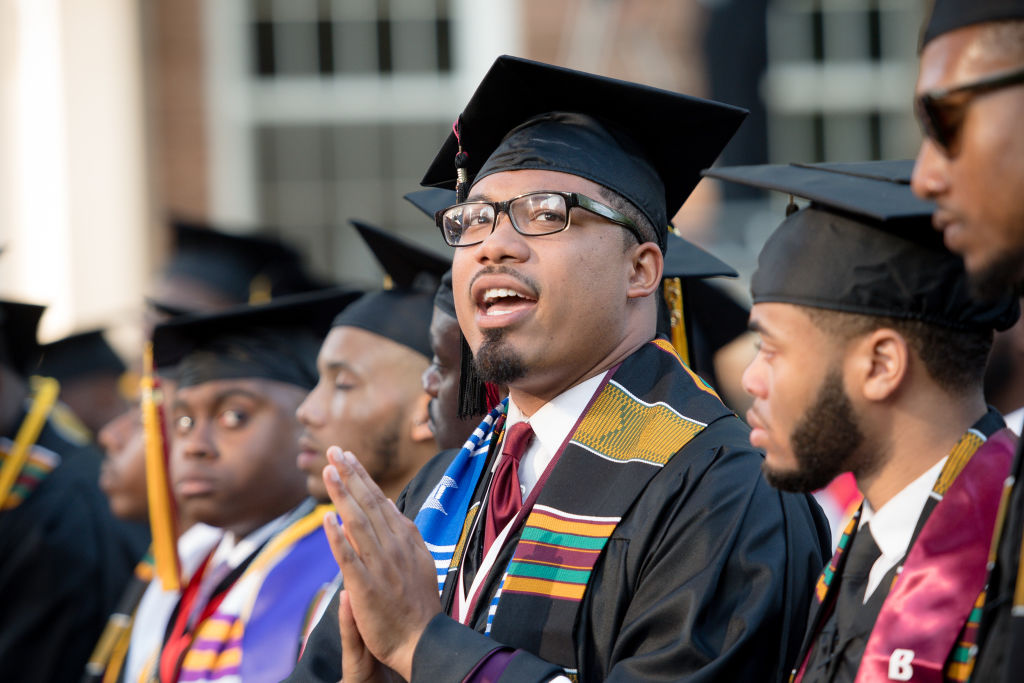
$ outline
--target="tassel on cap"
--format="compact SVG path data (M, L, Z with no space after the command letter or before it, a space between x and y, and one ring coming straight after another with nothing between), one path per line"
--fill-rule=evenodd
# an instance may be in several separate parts
M785 216L788 217L797 212L799 209L798 205L796 204L794 196L790 194L788 203L785 210Z
M159 389L154 373L153 346L151 341L144 350L141 406L145 438L145 464L148 502L152 539L152 548L157 576L165 590L179 590L181 585L180 565L177 550L177 510L171 491L165 447L164 427L157 396Z
M453 124L453 133L458 143L458 150L455 156L454 163L456 170L456 202L460 203L465 201L468 194L469 187L467 166L469 161L469 155L463 150L461 140L461 130L462 116L460 115Z
M487 393L487 386L477 373L474 365L472 352L464 336L460 335L461 341L461 371L458 404L458 418L463 419L483 415L488 412Z

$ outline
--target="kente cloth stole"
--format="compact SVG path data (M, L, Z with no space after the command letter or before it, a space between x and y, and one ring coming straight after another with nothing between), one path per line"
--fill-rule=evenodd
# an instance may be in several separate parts
M61 462L61 458L57 453L37 445L31 445L23 464L6 499L0 509L7 510L16 508L33 493L46 478ZM5 463L15 443L8 438L0 438L0 463Z
M524 510L510 536L514 549L511 559L492 568L492 576L501 576L493 596L480 600L488 610L486 632L505 645L526 650L563 668L571 678L578 674L573 632L593 569L616 526L664 465L711 422L731 414L714 391L682 362L669 342L655 339L627 358L602 385L560 451L555 455L532 509ZM487 486L481 481L466 485L476 490L464 519L442 594L442 605L452 605L460 561Z
M60 456L35 444L45 427L56 404L59 392L59 383L51 378L33 376L30 381L32 393L27 410L13 441L5 438L0 441L0 510L16 509L61 462Z
M321 505L294 521L267 542L230 589L213 614L196 627L194 639L183 657L179 677L180 681L216 681L224 683L258 680L280 680L291 672L298 658L304 620L318 589L338 572L322 527L323 515L333 507Z
M991 536L999 502L999 494L1013 454L1015 439L1007 429L996 431L991 413L962 436L950 454L924 508L907 553L890 588L868 640L856 680L964 681L970 673L969 661L983 600ZM835 605L836 589L835 576L842 573L846 551L855 535L860 515L859 509L843 534L835 554L816 585L812 627L801 651L800 669L792 672L791 681L800 681L812 646Z

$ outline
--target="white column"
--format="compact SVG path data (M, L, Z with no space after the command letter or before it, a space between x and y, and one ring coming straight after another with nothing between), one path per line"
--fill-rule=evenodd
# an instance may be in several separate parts
M0 295L49 305L40 334L44 341L84 327L114 323L133 324L148 270L147 257L151 235L147 172L138 6L134 0L0 0L0 169L0 240L6 251L0 258Z

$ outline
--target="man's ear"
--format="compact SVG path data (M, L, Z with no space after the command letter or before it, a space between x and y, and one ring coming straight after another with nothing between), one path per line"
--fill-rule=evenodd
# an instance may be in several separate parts
M644 298L653 293L660 285L664 266L662 253L656 244L650 241L630 247L629 252L630 261L628 298Z
M904 337L895 330L888 328L880 328L853 342L848 352L848 361L852 366L852 380L857 385L850 389L858 391L867 401L878 402L887 400L897 391L908 376L911 351Z
M434 435L430 428L428 407L431 397L423 391L414 401L411 413L411 427L410 436L413 442L417 443L434 439Z

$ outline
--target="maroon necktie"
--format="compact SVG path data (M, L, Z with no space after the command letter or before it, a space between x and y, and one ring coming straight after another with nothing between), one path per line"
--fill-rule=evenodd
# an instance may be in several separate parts
M522 421L509 428L505 435L501 458L492 481L488 499L484 530L484 554L488 551L495 539L521 508L523 503L518 474L519 463L525 453L534 433L529 423Z

